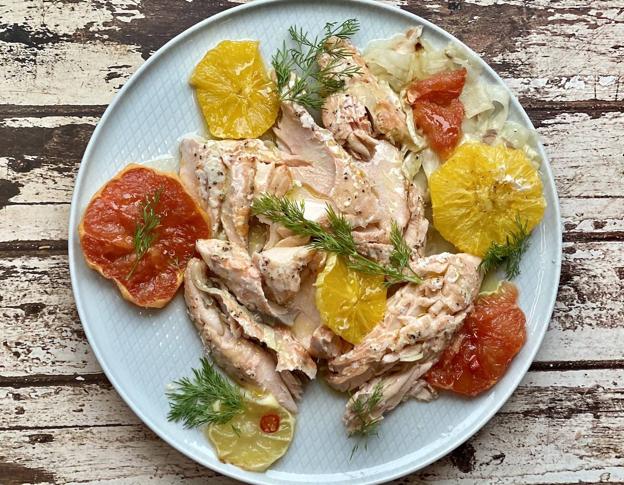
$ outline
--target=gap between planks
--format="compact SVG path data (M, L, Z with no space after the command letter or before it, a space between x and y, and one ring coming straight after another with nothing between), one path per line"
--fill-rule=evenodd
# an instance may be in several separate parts
M5 258L10 258L22 256L48 256L63 255L67 254L68 248L68 240L65 239L61 240L7 241L0 242L0 257ZM594 242L624 242L624 231L590 232L578 232L574 231L568 232L563 231L563 242L589 243Z
M109 381L104 373L96 373L94 374L73 374L69 375L37 374L25 376L0 376L0 388L15 388L38 387L63 386L77 387L91 385L97 385L103 387L112 387ZM604 361L563 361L541 362L533 362L529 368L528 373L535 372L571 372L595 370L624 370L624 360L606 360Z
M20 388L27 387L50 386L72 386L76 387L94 384L105 387L110 387L111 385L104 373L96 373L94 374L75 374L65 375L43 374L36 374L24 376L0 376L0 388L5 387Z
M611 100L601 100L551 101L545 101L538 104L530 103L520 98L520 102L537 127L544 114L551 113L555 114L562 113L583 113L599 115L608 112L624 112L624 99L615 101ZM88 117L101 117L109 105L24 105L0 104L0 119L15 118L41 118L55 116ZM536 114L535 118L531 116L532 112Z

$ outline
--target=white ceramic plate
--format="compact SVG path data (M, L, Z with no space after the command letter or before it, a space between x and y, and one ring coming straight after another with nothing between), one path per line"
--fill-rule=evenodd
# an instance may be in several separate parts
M552 175L543 148L539 147L543 160L542 173L548 207L543 221L534 233L517 282L520 289L520 304L527 316L528 340L502 380L488 392L472 400L444 394L434 403L405 402L385 419L378 438L369 439L367 451L360 450L350 459L353 441L347 438L341 422L345 398L317 381L308 386L301 404L294 442L285 457L264 474L252 473L218 462L209 443L198 430L185 430L181 425L167 422L166 384L187 374L198 365L203 348L187 314L180 294L162 311L144 311L123 301L114 285L86 267L79 246L76 227L92 194L125 165L171 154L177 157L177 138L182 134L204 130L204 125L187 80L193 68L207 50L223 39L259 39L266 62L287 36L286 28L294 22L312 32L320 31L325 22L357 17L363 27L353 41L362 47L371 39L388 37L414 24L424 24L424 35L439 46L458 40L425 20L390 6L366 1L338 1L280 0L254 2L208 18L167 43L134 74L105 112L87 147L78 176L71 208L69 253L72 283L78 311L90 343L106 375L129 406L157 434L175 448L200 463L226 475L254 483L373 483L392 479L421 468L450 452L481 428L505 402L527 371L541 342L553 309L560 271L561 233L558 203ZM515 99L511 102L511 118L525 125L532 126L526 114ZM485 81L503 83L498 76L482 61Z

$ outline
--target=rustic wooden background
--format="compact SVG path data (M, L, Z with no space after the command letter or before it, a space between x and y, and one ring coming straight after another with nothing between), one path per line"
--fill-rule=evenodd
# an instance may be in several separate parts
M162 442L126 407L106 379L89 348L73 303L68 273L67 230L70 196L83 151L101 114L124 82L152 53L173 36L209 15L236 5L224 0L0 0L0 483L119 483L124 484L215 483L230 484L234 482L197 465ZM529 483L623 482L624 476L624 86L624 0L550 0L486 0L420 1L396 1L399 6L439 24L482 54L518 95L542 137L552 163L559 192L565 230L562 276L556 309L542 349L522 384L501 412L469 442L441 461L398 482Z

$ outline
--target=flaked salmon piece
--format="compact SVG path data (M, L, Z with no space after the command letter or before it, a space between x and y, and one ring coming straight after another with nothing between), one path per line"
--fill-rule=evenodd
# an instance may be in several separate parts
M402 233L407 224L410 216L408 208L408 185L402 170L403 158L400 152L395 146L384 140L375 140L371 158L367 161L356 162L357 166L364 172L370 181L377 199L378 209L381 215L378 221L364 228L354 230L354 238L359 242L367 242L389 244L392 224L394 222Z
M210 214L212 234L218 234L221 229L221 207L226 192L225 188L226 180L226 168L223 162L221 153L223 148L229 149L233 144L229 143L222 148L217 142L211 141L201 142L194 138L185 138L180 144L180 150L181 154L179 175L185 187L200 204L203 209Z
M256 172L254 182L254 198L266 193L275 195L281 197L285 195L292 188L293 182L292 176L288 167L284 165L280 165L273 162L271 163L257 163L256 168Z
M257 311L274 318L285 324L291 325L295 315L287 309L267 299L263 289L261 275L258 269L252 262L251 258L246 249L226 241L215 239L205 239L196 241L196 248L202 258L209 268L246 307L253 311Z
M275 163L260 163L256 165L255 173L253 182L254 192L254 198L258 196L267 191L269 186L271 185L271 181L275 168Z
M282 166L282 157L276 148L258 139L240 140L201 140L190 136L181 141L180 177L188 191L198 200L203 208L210 213L213 234L218 236L224 232L226 237L233 243L246 247L248 234L248 224L251 202L256 194L255 183L263 183L262 175L266 175L266 191L274 190L285 194L284 185L290 186L291 179L287 167ZM258 169L261 174L255 174Z
M403 232L404 240L412 250L412 259L417 259L424 256L429 222L425 216L424 197L417 185L410 183L407 193L407 203L409 218ZM355 230L353 234L359 253L383 264L388 266L393 247L388 241L390 229L386 226L372 225L367 228Z
M408 191L408 207L410 215L409 220L405 229L404 236L406 242L418 256L422 257L425 253L425 247L429 222L425 215L425 203L424 195L419 187L415 183L410 183Z
M354 162L352 158L334 139L329 131L317 125L311 115L301 106L291 102L283 102L282 107L282 114L274 131L277 138L278 147L289 155L285 160L289 167L294 179L308 187L321 197L329 200L349 221L354 227L365 227L379 219L380 215L377 209L377 197L367 176Z
M242 157L229 159L226 163L228 169L227 186L228 184L226 195L222 207L221 222L228 240L232 243L247 249L248 243L249 220L253 198L253 182L255 174L256 165L252 159Z
M275 360L269 351L243 337L229 325L226 317L220 310L211 296L200 290L194 283L195 279L206 274L206 265L201 260L194 258L188 263L185 275L184 295L189 315L197 329L204 345L211 354L216 363L231 377L243 385L252 385L272 394L282 406L292 412L297 412L297 406L289 389L282 377L275 369Z
M349 40L332 37L327 41L332 48L339 49L344 55L337 59L329 53L322 53L317 60L322 69L330 66L334 71L339 72L357 67L360 72L345 80L345 89L326 98L322 110L323 123L334 135L337 141L342 144L358 159L369 160L374 152L370 150L371 139L380 136L397 147L411 144L411 138L408 130L406 116L401 107L400 99L387 83L379 81L370 71L357 48Z
M268 226L268 235L263 249L264 251L278 247L294 247L306 245L309 241L309 236L303 236L294 234L293 232L276 223L271 222Z
M311 354L311 339L314 332L318 327L322 325L322 319L316 305L315 294L316 290L315 283L318 273L322 267L326 257L324 252L315 252L315 256L302 273L299 291L295 294L293 300L289 303L290 307L298 312L297 316L292 326L293 334Z
M278 373L279 374L289 391L293 398L298 402L302 398L303 394L303 385L300 378L293 372L285 370Z
M309 350L312 355L319 359L331 360L341 355L352 348L352 345L344 340L330 329L324 325L320 325L311 335L310 346Z
M408 366L398 371L374 378L365 384L356 392L352 395L347 403L343 421L349 434L353 434L364 422L378 422L382 420L384 414L390 411L403 402L411 398L427 402L437 398L437 392L421 377L431 366L431 362L427 364ZM354 412L354 403L358 400L365 403L370 398L378 387L382 396L378 404L365 415Z
M222 313L230 320L232 325L239 326L246 338L255 340L263 344L275 354L277 361L276 370L280 372L285 371L301 371L312 380L316 375L316 365L302 345L295 339L289 328L281 324L268 325L259 321L249 310L239 303L217 279L209 279L204 286L196 285L201 290L213 297L218 304Z
M283 247L277 246L270 249L257 253L253 254L252 261L261 273L265 288L272 299L278 303L284 305L291 301L300 288L302 272L314 256L315 251L308 247L304 246Z
M275 243L274 248L291 248L303 246L309 242L310 238L309 236L296 235L291 233L286 236Z
M419 365L437 362L442 352L471 309L480 286L482 276L478 268L480 259L472 255L443 253L413 261L411 267L424 281L420 285L409 284L398 290L388 301L384 318L363 340L350 351L328 362L329 373L326 379L330 385L342 391L355 389L374 377L391 371L395 366L408 362Z
M373 154L369 162L362 162L358 164L372 182L378 197L379 203L386 216L382 221L382 226L389 232L390 221L394 221L402 231L407 224L410 215L407 202L408 186L402 169L403 157L398 149L393 145L384 140L376 141Z
M287 166L274 163L256 163L256 174L254 182L254 199L264 194L269 194L281 197L285 196L291 189L293 185L293 180L290 170ZM293 236L292 232L262 215L258 215L256 219L263 224L264 236L264 242L262 246L264 250L269 249L277 245L283 240L292 237L301 240L300 236ZM300 245L305 244L306 240L303 242L295 245ZM286 245L294 245L287 241ZM250 248L250 253L256 252Z
M367 257L384 265L389 265L390 261L390 256L393 250L393 246L391 244L365 241L368 234L363 237L360 232L354 232L357 245L357 252L362 255Z
M336 141L342 145L357 159L366 160L371 158L376 141L373 135L375 131L372 125L371 118L364 104L346 92L342 91L326 97L322 109L322 117L324 125L331 131Z

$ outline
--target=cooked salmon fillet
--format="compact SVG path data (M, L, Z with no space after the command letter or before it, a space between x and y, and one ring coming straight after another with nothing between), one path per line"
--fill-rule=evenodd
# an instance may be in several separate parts
M196 327L205 346L217 364L230 376L243 384L252 385L272 394L278 401L282 405L291 412L297 412L297 406L288 386L276 368L276 362L270 351L255 343L241 336L240 331L229 323L227 316L223 314L212 297L198 288L194 280L197 275L205 275L207 269L205 263L195 258L189 262L185 274L185 288L184 295L189 315Z

